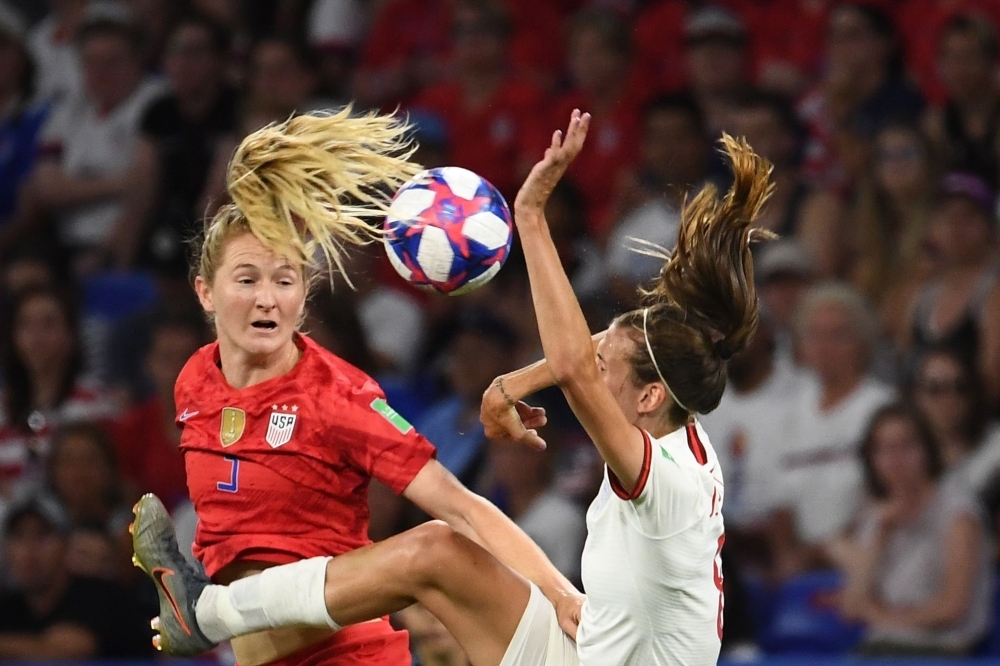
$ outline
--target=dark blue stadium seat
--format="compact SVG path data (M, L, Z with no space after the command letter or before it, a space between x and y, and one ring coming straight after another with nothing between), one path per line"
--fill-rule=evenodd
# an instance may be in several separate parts
M773 616L776 593L766 582L762 577L747 575L742 580L744 590L747 597L747 605L754 629L754 638L760 644L765 638Z
M976 653L982 656L987 656L1000 657L1000 576L997 576L994 581L993 622L991 630L984 640L980 650Z
M763 633L761 643L763 648L770 654L787 655L842 655L852 650L861 638L861 627L843 622L828 598L841 588L843 583L842 576L836 571L803 574L785 583L777 593L774 603L774 611L769 625Z
M144 308L152 306L158 298L156 283L150 275L143 273L120 273L116 272L97 275L83 280L83 315L111 322L120 320Z

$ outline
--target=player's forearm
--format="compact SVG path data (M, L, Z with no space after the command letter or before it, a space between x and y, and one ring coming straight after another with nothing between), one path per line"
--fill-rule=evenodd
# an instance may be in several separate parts
M542 359L528 366L506 374L499 378L502 382L504 389L513 401L521 400L541 390L554 386L556 382L555 377L546 359ZM596 350L597 345L605 335L607 331L602 331L592 336L592 349Z
M516 215L527 267L540 338L548 367L555 382L561 384L581 373L596 374L591 337L584 315L560 261L543 213L538 210L518 210Z
M554 601L563 595L579 593L573 584L555 568L539 547L514 523L489 501L483 499L465 515L467 524L472 533L467 535L485 548L507 566L537 585L549 600Z

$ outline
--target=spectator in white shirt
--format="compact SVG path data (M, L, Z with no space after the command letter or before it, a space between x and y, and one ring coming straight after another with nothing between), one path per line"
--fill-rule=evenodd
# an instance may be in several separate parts
M74 38L81 23L89 0L49 0L50 14L33 28L29 37L29 45L36 68L36 97L39 101L57 102L80 93L82 88L79 57Z
M871 377L868 372L876 337L876 320L862 296L851 287L837 282L816 286L805 295L798 312L797 330L802 362L811 373L801 385L792 403L792 415L782 459L778 500L780 506L769 527L775 574L781 579L828 563L824 545L844 533L856 515L863 487L858 448L873 414L894 398L894 390Z
M31 182L31 196L41 210L57 214L57 237L73 254L77 272L89 272L106 265L124 267L129 265L135 252L145 211L137 209L137 188L131 187L135 174L151 165L136 164L134 158L142 115L148 105L161 91L161 85L144 77L140 55L141 36L126 7L109 3L94 3L86 11L77 38L84 79L84 93L66 99L57 105L42 132L42 159Z
M804 374L786 359L777 356L773 323L768 315L762 315L758 330L748 348L730 360L728 366L728 383L719 406L709 414L699 417L714 446L725 476L725 515L727 531L726 552L746 564L755 561L762 565L767 558L763 528L775 508L775 487L780 483L781 464L796 397L803 384Z

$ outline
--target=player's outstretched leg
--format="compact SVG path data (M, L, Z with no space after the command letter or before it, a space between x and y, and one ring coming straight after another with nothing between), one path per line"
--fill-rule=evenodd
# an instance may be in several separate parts
M179 550L172 521L162 502L153 494L145 494L134 507L135 518L130 528L133 544L133 562L154 580L159 598L160 615L151 622L152 629L159 632L153 639L154 647L176 656L193 656L211 649L216 644L201 633L195 614L196 603L202 592L211 583L205 573L189 563Z

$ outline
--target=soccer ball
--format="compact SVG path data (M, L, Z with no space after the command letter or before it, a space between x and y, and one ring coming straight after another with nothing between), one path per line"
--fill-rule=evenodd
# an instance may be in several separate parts
M498 273L510 252L513 236L512 218L507 204L502 195L487 181L471 171L457 167L444 167L422 171L401 187L392 200L384 225L384 245L393 268L406 280L417 287L451 295L467 293L485 284Z

